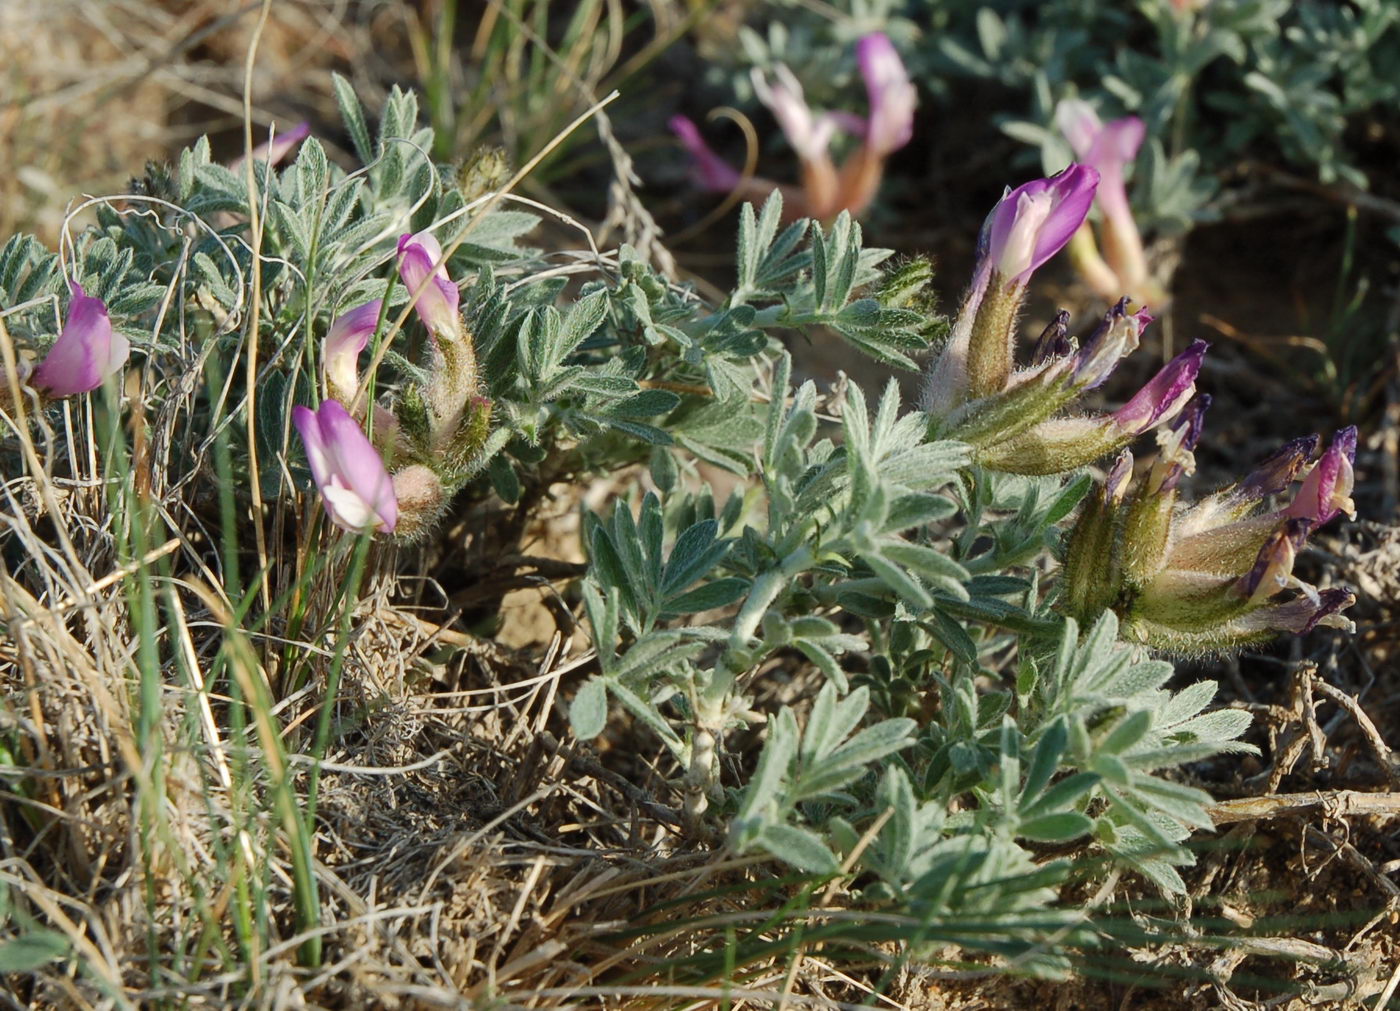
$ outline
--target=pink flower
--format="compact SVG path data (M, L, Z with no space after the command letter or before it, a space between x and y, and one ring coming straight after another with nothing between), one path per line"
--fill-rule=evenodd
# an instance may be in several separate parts
M393 532L397 521L398 507L392 482L381 458L362 429L338 401L326 399L316 412L302 405L293 408L293 421L304 443L308 462L328 516L336 525L355 533L372 531Z
M804 162L815 162L827 157L827 148L836 130L836 122L829 116L814 113L805 100L801 84L786 66L780 65L773 71L777 83L770 84L765 76L755 68L752 79L756 95L772 112L790 144Z
M1135 115L1103 124L1092 106L1082 100L1068 99L1058 103L1055 116L1056 124L1069 143L1079 161L1094 168L1101 175L1097 198L1106 215L1131 218L1126 192L1124 169L1134 161L1145 136L1145 124Z
M870 117L865 134L866 142L879 156L885 156L907 144L912 136L914 112L917 94L895 47L884 33L874 33L862 37L857 44L857 58L869 97Z
M323 355L328 387L333 398L350 407L358 385L357 359L376 330L382 307L382 300L376 299L343 314L334 321L324 341Z
M60 336L44 360L34 371L30 384L52 396L59 397L91 391L101 386L105 378L119 371L128 359L130 347L128 340L113 329L102 299L86 296L80 284L70 282L71 296L67 318Z
M1072 164L1051 178L1034 180L1006 193L990 214L983 228L983 263L992 267L1006 280L1018 286L1024 286L1032 273L1065 245L1083 222L1092 204L1099 176L1092 167Z
M1342 512L1353 518L1356 512L1350 496L1354 481L1353 465L1357 441L1357 428L1350 425L1335 434L1330 445L1304 480L1293 502L1286 511L1286 515L1305 519L1319 525L1326 523Z
M725 161L706 144L696 124L685 116L675 115L669 121L670 128L690 154L693 161L693 176L696 184L702 189L718 192L727 192L735 188L741 181L741 174Z
M298 144L309 136L311 131L310 124L304 121L285 132L275 134L271 140L252 149L252 157L255 162L265 161L272 166L278 165L291 151ZM245 158L240 155L229 164L230 169L236 169L244 165Z
M411 297L416 295L415 308L422 321L434 335L455 340L460 330L458 311L460 293L447 272L441 245L429 231L405 235L399 239L400 275Z

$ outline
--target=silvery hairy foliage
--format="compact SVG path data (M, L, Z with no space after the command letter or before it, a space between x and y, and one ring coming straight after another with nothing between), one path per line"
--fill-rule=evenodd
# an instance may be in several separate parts
M393 93L374 133L345 82L337 85L346 134L363 167L348 172L312 137L284 169L254 161L255 202L244 170L218 164L202 140L170 166L153 166L126 201L98 203L96 225L76 237L69 273L101 298L155 378L147 410L174 410L187 443L157 447L157 496L201 477L189 464L226 425L215 404L240 402L250 344L258 347L255 434L263 500L309 491L306 471L290 437L289 410L316 400L318 341L341 311L376 297L412 331L394 255L399 236L433 229L462 288L461 319L473 342L491 422L464 474L459 503L495 497L508 510L562 479L578 483L645 464L649 485L582 519L588 570L576 591L597 655L597 672L576 689L569 715L580 739L607 734L624 713L672 755L689 828L740 853L762 852L805 873L849 871L861 898L921 919L930 945L958 918L994 919L1020 945L1073 921L1048 910L1078 862L1109 860L1178 892L1188 833L1209 824L1206 795L1172 777L1181 764L1239 750L1245 715L1209 710L1214 684L1167 690L1172 667L1121 638L1112 610L1080 625L1062 613L1054 562L1069 518L1091 485L1085 476L1022 477L975 466L970 445L932 434L928 415L902 401L897 383L868 392L855 382L833 393L796 380L782 337L800 331L843 340L879 362L906 370L948 327L932 310L923 260L888 271L889 250L866 249L855 221L782 223L781 198L741 211L735 286L717 305L660 276L629 249L544 254L523 242L540 219L432 160L432 132L418 128L414 96ZM53 303L64 281L55 256L22 236L0 250L0 286L12 338L40 349L56 329ZM402 337L382 349L378 330L372 386L405 398L429 366ZM757 691L776 670L816 686L798 705L760 708ZM736 743L758 726L765 737L756 762L745 764ZM715 469L727 471L735 490L723 496L710 485ZM201 373L212 382L189 401Z

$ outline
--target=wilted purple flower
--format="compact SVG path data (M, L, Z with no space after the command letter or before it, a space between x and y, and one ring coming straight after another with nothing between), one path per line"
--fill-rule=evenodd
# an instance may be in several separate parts
M860 38L856 48L857 58L869 97L870 115L865 135L866 142L879 156L885 156L907 144L912 137L914 112L917 94L897 51L886 34L873 33Z
M1038 366L1057 358L1062 358L1074 349L1069 337L1070 312L1060 308L1053 320L1046 327L1037 340L1032 356L1032 366Z
M1123 358L1135 351L1139 345L1141 333L1154 318L1143 308L1134 313L1128 313L1128 298L1123 298L1109 311L1096 329L1086 340L1076 355L1075 380L1085 389L1094 389L1105 381Z
M1236 487L1229 492L1231 497L1252 502L1283 491L1293 482L1306 464L1321 448L1321 437L1315 434L1292 440L1267 458Z
M300 405L293 409L293 421L303 441L311 471L329 517L337 525L351 532L393 531L397 522L398 510L393 484L381 458L362 429L337 400L325 400L316 411Z
M696 124L685 116L677 115L668 120L670 128L690 154L692 158L694 180L702 189L718 192L729 192L741 182L742 175L709 147L704 140Z
M375 332L382 309L382 300L376 299L343 314L334 321L323 343L323 356L328 386L332 397L351 408L358 384L357 358Z
M418 314L430 331L437 336L452 339L458 335L460 326L458 311L460 293L448 275L441 246L431 232L425 231L414 234L404 234L398 244L400 275L412 298L416 293L415 307Z
M1237 582L1237 592L1248 601L1261 601L1286 588L1289 583L1297 553L1304 543L1313 524L1310 520L1294 518L1283 522L1266 540L1259 552L1253 567Z
M303 121L284 133L275 134L271 140L252 149L252 158L254 162L265 162L273 166L278 165L294 147L309 136L311 131L310 123ZM245 160L244 156L239 156L229 163L231 169L237 169L243 165Z
M1285 512L1288 516L1305 518L1319 525L1325 524L1342 511L1353 517L1356 512L1350 496L1354 481L1353 465L1357 441L1357 428L1349 425L1335 434L1330 445L1305 479L1295 499Z
M1282 632L1303 635L1322 625L1346 629L1352 627L1351 623L1339 614L1355 603L1356 594L1347 587L1334 587L1302 595L1286 602L1264 606L1246 614L1235 623L1243 633Z
M102 299L87 296L77 282L70 282L71 298L65 323L59 337L46 357L33 372L30 384L56 398L91 391L101 386L105 378L121 369L130 354L129 341L113 329Z
M1163 421L1175 417L1195 392L1195 381L1208 346L1207 342L1197 339L1192 345L1169 362L1126 404L1112 415L1115 424L1141 435Z
M984 260L1007 281L1017 286L1024 286L1032 273L1065 245L1084 221L1092 204L1099 174L1088 166L1072 164L1050 178L1034 180L1006 193L993 210L984 225Z
M1183 475L1194 472L1195 462L1193 451L1201 435L1205 415L1213 399L1207 394L1201 394L1189 403L1168 429L1158 429L1158 436L1161 446L1158 458L1150 471L1147 483L1148 494L1160 494L1174 491Z

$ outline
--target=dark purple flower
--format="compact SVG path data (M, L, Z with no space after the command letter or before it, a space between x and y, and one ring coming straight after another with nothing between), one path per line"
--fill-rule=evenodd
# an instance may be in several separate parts
M1238 623L1245 632L1280 631L1300 635L1308 633L1320 624L1349 629L1351 623L1338 615L1356 601L1355 593L1348 588L1336 587L1317 591L1315 595L1305 594L1288 601L1264 606L1248 613Z
M1208 346L1206 341L1196 340L1192 345L1169 362L1126 404L1112 415L1117 424L1138 434L1142 434L1161 422L1172 418L1180 411L1195 392L1195 381Z
M1110 310L1080 348L1075 358L1075 378L1082 389L1093 389L1105 382L1121 360L1136 350L1140 342L1140 335L1153 318L1143 307L1134 313L1127 312L1129 299L1124 297Z
M1322 441L1320 435L1314 434L1290 441L1263 461L1234 489L1229 493L1232 499L1255 501L1281 492L1289 487L1303 468L1319 451Z
M1032 365L1038 365L1055 358L1060 358L1071 352L1072 345L1067 334L1071 317L1068 311L1061 309L1057 313L1055 318L1043 331L1036 343L1032 357Z
M1288 587L1297 553L1304 543L1312 524L1308 519L1287 519L1268 537L1260 549L1253 567L1235 584L1239 594L1250 601L1261 601Z

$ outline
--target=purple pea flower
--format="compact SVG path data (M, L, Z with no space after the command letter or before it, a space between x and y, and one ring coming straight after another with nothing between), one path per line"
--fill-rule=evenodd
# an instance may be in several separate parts
M790 144L804 162L817 162L827 157L827 149L838 125L831 117L813 112L806 102L801 84L787 67L780 64L774 70L775 82L770 84L766 76L755 67L751 77L755 93L762 103L770 109Z
M459 334L460 322L458 311L460 292L448 275L441 245L430 231L402 235L397 245L400 256L400 275L411 297L416 294L414 305L422 321L435 336L455 340Z
M1111 416L1116 424L1137 434L1142 434L1162 422L1170 420L1178 414L1195 393L1195 382L1208 346L1207 342L1198 339L1193 344L1165 365L1131 400Z
M1139 117L1132 116L1103 123L1091 105L1081 100L1064 100L1058 104L1055 116L1056 124L1069 143L1079 161L1094 168L1101 176L1096 198L1105 215L1129 226L1133 225L1124 176L1125 167L1133 162L1145 137L1145 125Z
M381 458L362 429L337 400L325 400L316 411L300 405L293 409L293 422L301 436L312 473L328 516L336 525L355 533L373 531L392 532L397 522L398 507L392 482Z
M56 398L91 391L101 386L105 378L120 370L128 359L130 348L129 341L113 329L102 299L86 296L80 284L70 282L71 297L66 321L59 337L46 357L33 372L30 384Z
M324 341L323 354L327 382L332 398L350 407L358 386L357 359L376 330L382 307L382 300L376 299L343 314L334 321Z
M1227 493L1233 501L1253 503L1272 494L1278 494L1291 485L1306 464L1321 448L1321 438L1317 433L1292 440L1267 458L1234 489Z
M983 230L984 245L983 262L1016 287L1024 286L1032 273L1065 245L1084 221L1092 204L1099 176L1092 167L1072 164L1050 178L1034 180L1007 192L988 217Z
M1345 512L1350 518L1356 513L1350 496L1354 481L1353 465L1357 441L1357 428L1348 426L1335 434L1328 448L1304 480L1295 499L1285 512L1287 516L1304 518L1318 525L1325 524L1341 512Z
M708 146L695 123L683 115L675 115L669 121L670 128L692 157L694 181L700 188L715 192L728 192L738 186L742 175Z
M905 146L912 137L916 93L898 53L886 34L873 33L860 38L856 48L857 60L869 95L870 115L865 134L866 144L877 154L883 157Z

